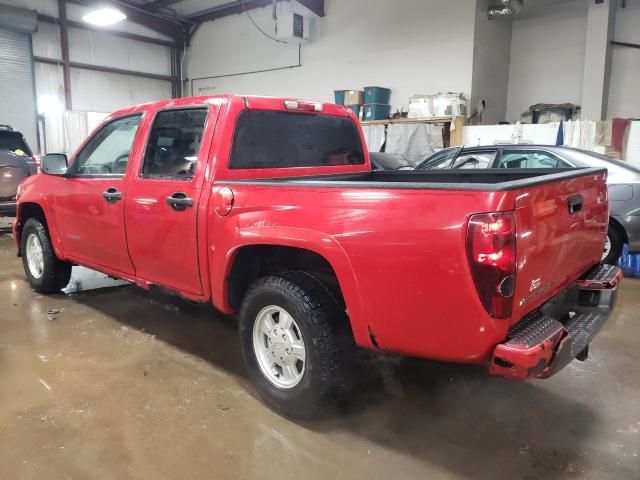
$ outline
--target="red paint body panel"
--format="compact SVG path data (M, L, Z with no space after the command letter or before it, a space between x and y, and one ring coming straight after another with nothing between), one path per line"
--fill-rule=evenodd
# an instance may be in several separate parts
M114 113L109 119L135 112L144 112L124 178L115 179L82 179L35 175L24 181L19 204L38 203L45 212L58 256L144 285L157 284L197 301L209 301L224 312L233 313L228 301L228 275L239 248L251 245L282 245L310 250L325 258L337 275L357 344L373 348L371 331L380 349L420 357L474 363L488 362L496 346L505 340L510 325L569 284L599 260L607 224L608 210L604 173L520 189L497 191L438 189L322 187L233 183L237 180L371 172L368 154L363 165L231 170L228 165L236 118L246 108L286 111L283 99L255 97L220 96L180 99L137 106ZM465 247L468 219L473 213L515 211L517 234L517 269L513 321L493 319L483 307L471 275ZM150 126L158 110L206 104L209 114L195 177L191 182L146 179L139 176ZM194 207L182 212L172 211L165 198L178 190L195 199ZM519 306L537 275L554 283L543 294ZM573 216L559 213L568 196L581 194L585 198L583 211ZM101 202L101 191L117 183L125 198L113 206ZM362 133L354 113L343 107L325 104L320 114L352 118ZM14 228L19 242L19 217Z

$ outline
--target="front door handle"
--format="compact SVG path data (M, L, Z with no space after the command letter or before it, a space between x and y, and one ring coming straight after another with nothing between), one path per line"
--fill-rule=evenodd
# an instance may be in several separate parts
M122 199L122 192L118 191L117 188L111 187L104 191L102 195L108 203L114 203Z
M189 197L183 192L177 192L172 195L166 198L167 203L176 211L184 211L185 209L193 206L193 199Z

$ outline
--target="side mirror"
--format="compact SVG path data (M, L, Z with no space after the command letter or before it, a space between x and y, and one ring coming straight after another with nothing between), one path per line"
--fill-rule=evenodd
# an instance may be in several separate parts
M55 175L60 176L65 175L68 169L68 162L66 154L59 154L55 153L53 154L46 154L42 159L41 163L41 167L42 173L50 175Z

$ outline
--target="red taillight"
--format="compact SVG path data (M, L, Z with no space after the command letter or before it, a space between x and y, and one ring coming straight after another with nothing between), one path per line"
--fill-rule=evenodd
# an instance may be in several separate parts
M480 298L486 311L494 318L509 318L512 312L515 277L515 265L516 261L515 248L515 218L513 212L499 212L473 215L469 220L467 236L467 254L474 282Z

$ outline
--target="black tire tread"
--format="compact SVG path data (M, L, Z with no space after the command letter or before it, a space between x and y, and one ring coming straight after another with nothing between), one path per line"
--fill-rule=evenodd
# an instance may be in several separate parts
M267 403L287 416L295 418L310 418L320 415L347 393L352 382L349 373L354 351L354 343L346 313L342 311L327 288L313 276L305 272L296 271L262 277L254 282L243 300L241 307L241 336L244 329L252 330L254 319L246 319L246 310L257 295L266 289L276 291L294 300L305 315L311 326L303 334L307 348L315 348L317 361L315 365L312 391L306 392L302 401L283 402L270 396L268 391L260 388L262 382L257 382L259 391ZM247 355L253 355L253 350L243 352L247 363ZM251 334L245 330L244 335Z
M63 288L68 285L71 275L72 265L57 258L53 249L47 229L37 218L30 218L26 221L22 231L21 242L21 250L24 269L28 279L33 289L40 293L46 294L51 293L58 293ZM36 279L30 274L27 262L25 249L26 245L26 240L30 233L36 233L40 240L42 246L45 266L41 279Z
M618 260L622 254L623 250L624 243L622 235L616 226L610 223L608 229L607 235L611 238L611 249L608 255L602 261L602 263L613 265L617 265Z

